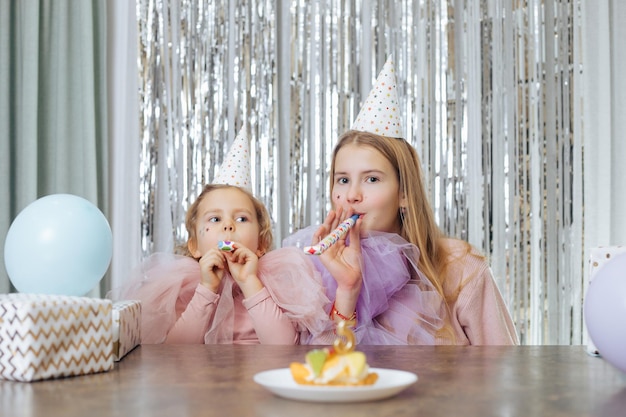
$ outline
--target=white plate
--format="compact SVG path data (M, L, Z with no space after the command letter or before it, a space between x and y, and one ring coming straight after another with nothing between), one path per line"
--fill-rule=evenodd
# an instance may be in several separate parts
M416 382L418 378L416 374L404 371L378 368L371 368L370 372L378 372L378 380L373 384L368 386L342 387L306 385L297 384L293 379L289 368L262 371L254 376L254 381L276 395L286 398L306 401L323 402L353 402L378 400L390 397L395 395Z

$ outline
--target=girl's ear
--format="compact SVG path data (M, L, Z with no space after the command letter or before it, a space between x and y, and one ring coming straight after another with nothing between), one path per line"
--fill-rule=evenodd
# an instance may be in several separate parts
M407 199L405 194L402 194L399 199L399 201L398 206L402 208L408 208L408 204Z
M194 258L198 259L202 256L199 253L197 246L197 243L195 238L190 238L187 243L188 249L191 254Z
M262 242L261 245L257 248L256 252L255 252L258 258L262 257L268 250Z

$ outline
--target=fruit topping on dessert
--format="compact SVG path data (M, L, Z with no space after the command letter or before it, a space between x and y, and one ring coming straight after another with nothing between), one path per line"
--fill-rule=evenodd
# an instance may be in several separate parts
M374 384L379 376L374 372L370 372L365 353L355 350L355 336L344 320L337 325L337 338L332 347L310 350L305 356L305 363L293 362L290 366L291 373L295 381L300 384L345 386L368 385Z

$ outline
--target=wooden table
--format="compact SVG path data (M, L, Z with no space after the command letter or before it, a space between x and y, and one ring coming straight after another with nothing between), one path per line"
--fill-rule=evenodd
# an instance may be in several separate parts
M291 417L370 416L568 416L603 416L612 417L626 414L626 378L602 359L588 356L582 346L460 347L413 347L359 346L366 352L372 367L400 369L415 372L419 378L418 382L393 398L374 402L343 404L312 403L285 399L273 395L253 381L252 376L259 371L286 367L292 361L302 361L308 346L145 345L135 349L109 372L70 378L29 383L0 381L0 416L90 417L109 416L287 416Z

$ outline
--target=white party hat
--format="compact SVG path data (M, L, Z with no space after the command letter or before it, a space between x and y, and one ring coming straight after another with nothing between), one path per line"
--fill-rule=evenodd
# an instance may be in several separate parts
M403 138L398 97L396 86L395 66L391 55L387 60L376 81L374 86L362 107L356 119L351 128L353 130L364 131L387 137Z
M236 186L252 191L250 175L250 158L249 143L244 124L240 130L232 144L227 155L221 165L217 176L213 182L217 184L226 184Z

